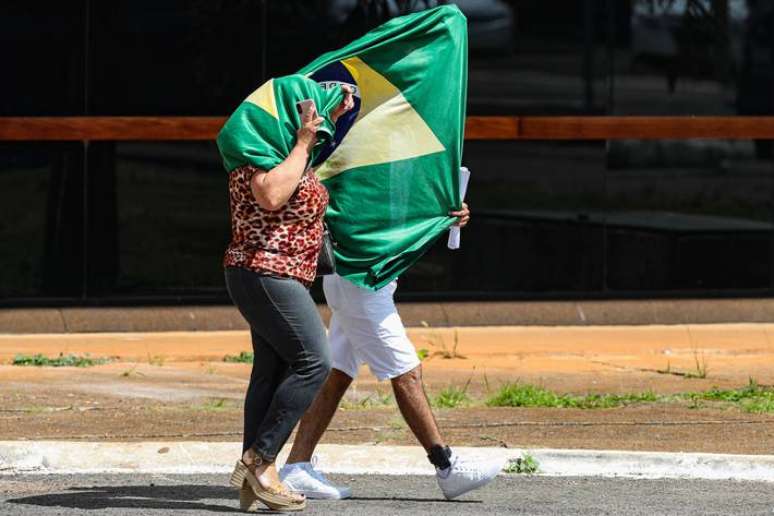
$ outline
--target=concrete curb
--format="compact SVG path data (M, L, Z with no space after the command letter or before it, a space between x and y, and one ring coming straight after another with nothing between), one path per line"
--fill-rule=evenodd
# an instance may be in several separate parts
M402 319L407 326L422 326L423 321L433 327L510 325L539 326L567 325L572 326L604 325L691 324L724 323L763 323L774 322L774 298L731 298L727 299L582 300L574 301L484 301L400 302L398 306ZM230 305L202 306L143 306L28 308L0 308L0 332L9 334L116 332L246 330L247 326L237 309ZM326 323L330 313L326 305L320 304L318 308Z
M229 473L241 450L241 443L203 442L158 442L106 443L54 441L0 441L0 475L31 474L141 473L164 474ZM460 456L487 458L514 461L525 453L532 455L539 464L541 476L582 476L648 478L714 479L774 482L774 455L741 455L584 450L475 448L459 447L454 449ZM318 450L320 468L327 473L401 475L432 475L433 471L420 447L362 445L321 445ZM286 457L283 452L277 462L283 463Z

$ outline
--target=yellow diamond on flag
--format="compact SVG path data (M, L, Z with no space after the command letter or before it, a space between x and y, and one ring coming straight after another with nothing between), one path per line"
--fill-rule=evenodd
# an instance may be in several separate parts
M274 81L273 79L266 82L246 98L244 102L249 102L258 106L275 118L279 119L274 89Z
M400 91L383 76L357 57L341 60L356 82L361 95L361 107L357 119L339 146L317 170L318 177L322 180L330 178L351 169L408 159L444 151L444 147L433 132Z

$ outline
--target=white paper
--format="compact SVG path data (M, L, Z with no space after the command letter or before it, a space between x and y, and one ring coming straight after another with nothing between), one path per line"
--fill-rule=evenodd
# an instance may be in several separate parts
M447 244L448 248L454 250L459 249L460 245L461 228L457 226L451 226ZM460 177L460 200L464 202L471 172L465 167L461 167L459 171Z

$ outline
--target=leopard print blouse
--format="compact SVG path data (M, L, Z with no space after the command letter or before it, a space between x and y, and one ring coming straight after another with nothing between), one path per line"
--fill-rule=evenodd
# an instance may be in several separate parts
M224 257L224 266L245 268L256 272L297 279L309 288L315 278L318 255L322 245L323 218L329 199L327 190L312 171L305 172L295 192L284 206L275 212L262 209L254 199L250 186L251 178L259 169L248 165L232 170L229 175L229 187L232 237Z

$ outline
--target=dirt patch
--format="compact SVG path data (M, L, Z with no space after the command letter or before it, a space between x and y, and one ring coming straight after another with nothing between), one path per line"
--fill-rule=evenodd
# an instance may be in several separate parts
M472 446L493 446L537 448L566 448L735 453L768 454L774 441L774 417L715 410L694 410L677 406L643 406L606 410L540 409L508 408L472 408L437 411L437 418L445 439L454 444ZM338 413L323 441L331 443L372 442L383 444L417 444L395 411L381 410L364 413Z
M250 369L248 365L217 362L172 362L161 365L113 363L86 369L72 368L50 369L0 366L0 439L146 440L150 439L239 441L242 427L242 398ZM659 402L612 409L495 408L477 407L435 410L444 437L454 445L681 451L731 453L769 453L774 446L774 415L750 414L733 407L721 409L712 404L692 408L688 402L663 403ZM517 375L507 370L471 368L466 360L437 359L425 363L425 379L431 399L448 386L467 387L467 393L478 406L503 383L517 381L535 383L560 392L641 392L649 389L662 394L703 390L719 383L724 387L740 387L747 383L740 378L685 379L677 376L612 368L589 371L564 372L539 371ZM393 403L389 383L379 382L365 370L354 384L322 442L351 443L417 444ZM368 409L358 409L368 399Z
M744 453L770 453L774 446L774 414L749 414L737 407L717 403L661 402L637 404L614 409L490 408L482 404L506 383L522 382L573 395L652 392L659 395L744 387L751 376L762 384L774 384L774 346L770 345L769 331L774 325L740 325L584 328L476 328L412 329L413 343L429 357L423 361L425 381L431 399L450 386L465 390L473 407L436 410L442 432L451 444L481 446L588 448ZM242 401L251 365L222 362L225 354L236 355L250 346L246 332L180 332L167 334L0 336L0 355L8 363L15 353L89 353L93 356L117 357L111 363L89 368L43 368L0 365L0 439L165 440L240 440L242 425ZM324 438L324 442L416 444L393 403L390 383L378 382L364 367Z
M774 417L746 414L736 411L705 409L695 410L678 406L642 406L605 410L494 408L468 408L436 411L444 439L454 445L541 448L572 448L724 453L769 454L774 444ZM57 440L114 440L127 441L156 439L233 441L241 438L242 412L237 404L214 408L205 406L164 406L148 404L119 403L109 407L93 401L85 410L79 407L56 411L0 416L0 439ZM417 444L395 408L374 409L338 412L322 441L328 443Z

